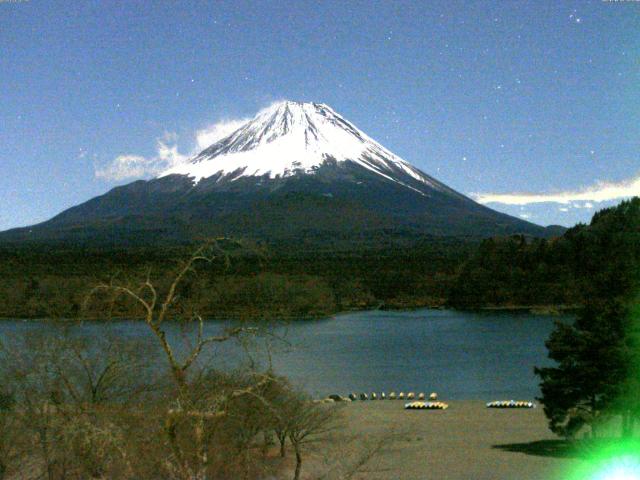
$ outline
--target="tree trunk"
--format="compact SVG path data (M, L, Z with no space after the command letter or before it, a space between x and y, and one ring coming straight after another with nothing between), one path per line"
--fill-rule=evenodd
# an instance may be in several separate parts
M286 454L286 446L285 441L286 443L286 437L281 437L283 438L279 438L280 446L280 454L281 458L285 458Z
M243 480L248 480L250 477L250 470L249 455L249 451L247 447L245 447L243 451Z
M294 480L299 480L300 478L301 469L302 463L302 459L300 451L298 446L296 444L295 446L296 464L294 476Z

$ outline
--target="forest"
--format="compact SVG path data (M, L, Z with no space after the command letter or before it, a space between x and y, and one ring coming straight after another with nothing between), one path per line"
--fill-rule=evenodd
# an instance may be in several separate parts
M378 308L383 309L430 307L452 307L462 309L502 308L539 308L551 311L577 307L583 303L591 284L603 271L637 262L640 248L640 199L634 198L617 206L596 212L590 224L579 224L554 239L542 239L519 235L481 240L459 238L431 237L403 244L379 242L366 247L333 249L304 244L246 244L228 240L228 261L208 264L200 269L198 276L183 285L182 295L187 296L204 316L211 318L301 318L320 317L343 311ZM148 275L160 282L198 245L179 245L170 247L117 249L79 248L66 245L43 244L26 246L0 245L0 318L74 317L80 311L83 300L93 285L115 279L135 279ZM126 317L136 314L123 306L116 314Z

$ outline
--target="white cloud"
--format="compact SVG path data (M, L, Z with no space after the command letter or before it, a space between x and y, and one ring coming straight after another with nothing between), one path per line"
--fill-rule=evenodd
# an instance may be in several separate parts
M182 154L178 152L178 148L176 144L170 146L161 141L158 141L157 150L157 167L162 170L179 165L188 161L190 157Z
M571 203L570 206L571 208L580 209L593 209L594 207L593 203L589 202L585 202L583 203Z
M640 174L634 178L616 183L606 182L600 182L590 187L581 190L573 191L565 191L554 193L543 193L539 194L529 193L512 193L506 194L484 193L473 195L478 202L483 204L492 203L497 203L511 205L525 205L537 203L553 202L563 204L567 204L580 201L585 202L582 208L593 208L593 202L602 202L622 199L640 195Z
M161 138L157 140L157 152L154 156L148 157L132 154L120 155L108 164L103 166L97 166L94 173L96 178L111 181L119 181L154 176L167 169L185 162L190 158L180 153L176 144L170 145L167 141L174 141L178 138L173 134L165 133Z
M195 155L213 144L229 135L253 118L249 117L236 119L222 119L195 132L195 146L192 155ZM267 106L259 110L259 113L269 109L287 99L281 98L270 101Z
M96 167L95 172L96 178L111 181L118 181L126 179L137 178L147 176L152 167L153 159L148 159L144 157L136 155L120 155L107 165L102 167Z
M152 177L157 175L166 170L187 162L194 156L217 141L228 135L248 121L248 119L239 119L235 120L223 120L196 131L192 140L193 146L190 154L182 154L178 148L178 134L171 132L165 132L157 141L155 156L147 157L135 154L124 154L118 156L106 165L96 166L94 173L96 178L109 181L118 181Z
M246 118L247 119L227 120L223 120L196 131L195 138L196 136L196 149L198 153L218 141L235 131L250 119Z

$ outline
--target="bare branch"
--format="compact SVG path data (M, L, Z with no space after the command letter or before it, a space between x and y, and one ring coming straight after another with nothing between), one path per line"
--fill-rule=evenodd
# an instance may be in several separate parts
M195 252L180 271L172 283L162 305L161 310L156 321L159 326L164 320L168 309L175 297L175 293L178 286L181 282L184 276L191 270L194 263L200 260L210 262L214 259L203 255L208 245L203 245L195 251Z

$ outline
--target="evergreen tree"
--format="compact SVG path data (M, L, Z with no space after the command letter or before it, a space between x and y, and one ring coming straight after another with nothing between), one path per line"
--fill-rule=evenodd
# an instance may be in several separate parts
M571 437L585 425L591 426L593 434L596 435L598 422L605 413L613 412L623 391L623 385L628 375L629 362L626 357L624 325L625 309L611 305L600 310L590 307L584 309L573 325L557 321L555 329L546 343L550 358L556 362L556 367L536 368L536 372L541 378L542 403L552 431L563 436Z
M640 199L635 198L616 207L603 210L595 214L589 226L569 230L564 238L573 247L568 249L572 256L571 261L583 294L583 307L573 325L559 321L546 344L550 359L554 360L556 366L534 369L541 379L542 402L552 431L565 436L572 436L585 425L590 425L596 435L598 422L604 415L623 415L623 434L630 435L640 410L640 311L637 304L640 281Z

